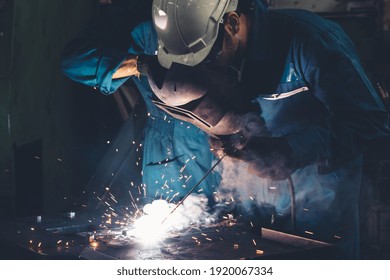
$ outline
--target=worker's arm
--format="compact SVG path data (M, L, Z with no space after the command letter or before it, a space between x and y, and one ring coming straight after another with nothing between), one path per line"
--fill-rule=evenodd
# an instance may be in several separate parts
M215 146L222 146L229 155L246 161L254 172L263 177L270 177L274 179L282 179L295 170L311 164L318 163L320 172L327 173L339 167L363 152L369 141L389 134L389 116L363 70L352 44L340 30L336 40L333 34L320 34L303 45L299 64L302 68L304 77L309 85L311 92L326 108L326 117L317 123L302 127L297 130L277 138L253 137L249 136L246 145L238 149L233 137L226 142Z
M334 33L321 34L306 45L306 49L302 51L304 57L301 58L304 73L314 96L324 104L328 115L327 121L314 126L304 127L298 131L286 135L287 140L293 151L293 160L301 165L317 162L322 162L324 171L336 168L364 151L369 141L389 134L389 116L375 90L364 72L352 43L341 30L334 29Z
M142 54L154 55L157 48L157 37L151 23L151 10L152 0L118 0L114 2L112 12L106 17L85 29L66 45L63 55L62 64L63 71L67 76L76 81L86 85L98 88L102 93L107 94L112 93L132 75L139 75L136 66L136 57Z

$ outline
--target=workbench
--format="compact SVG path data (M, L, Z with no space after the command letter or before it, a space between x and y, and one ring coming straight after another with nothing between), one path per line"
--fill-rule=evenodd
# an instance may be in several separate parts
M127 229L130 227L116 226L97 229L95 221L77 213L66 214L53 216L32 217L0 222L0 259L55 259L59 260L74 259L85 259L104 260L111 259L134 260L203 260L266 259L333 259L334 245L285 233L264 228L253 231L245 229L238 223L221 223L206 227L192 227L183 231L170 233L164 240L153 245L145 245L134 237L129 235Z

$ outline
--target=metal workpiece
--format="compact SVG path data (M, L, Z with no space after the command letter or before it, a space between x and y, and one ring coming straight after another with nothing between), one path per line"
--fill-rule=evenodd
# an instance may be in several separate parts
M163 241L152 244L146 244L132 234L132 225L117 227L96 229L92 220L83 220L82 215L77 215L73 220L65 215L54 217L43 217L40 223L36 223L36 217L22 219L17 221L1 222L0 241L2 252L6 249L8 259L91 259L100 260L104 259L141 260L188 260L193 259L197 260L272 259L330 259L334 256L333 245L264 228L260 228L250 231L238 221L233 219L228 219L209 226L199 226L169 233Z

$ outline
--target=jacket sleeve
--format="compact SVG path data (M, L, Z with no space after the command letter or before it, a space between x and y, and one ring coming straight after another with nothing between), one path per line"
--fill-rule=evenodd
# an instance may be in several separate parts
M304 76L314 95L325 106L327 115L323 122L316 125L305 127L286 136L287 140L293 151L293 161L301 166L318 161L324 163L324 168L334 168L363 152L368 141L384 136L389 135L389 116L378 95L364 72L352 43L347 37L343 31L336 29L335 33L319 34L317 38L313 38L301 51L300 58Z
M155 54L152 50L156 48L155 44L157 44L151 22L151 14L152 0L118 0L114 2L112 10L107 17L102 18L92 25L86 28L65 46L62 59L62 68L64 73L71 79L89 86L99 88L102 93L109 94L113 92L129 78L117 79L113 80L112 76L119 67L125 58L130 54L138 54L142 53L151 54Z

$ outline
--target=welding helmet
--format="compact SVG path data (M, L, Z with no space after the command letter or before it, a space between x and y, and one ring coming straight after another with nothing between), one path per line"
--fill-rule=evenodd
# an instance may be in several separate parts
M216 41L219 33L221 23L223 23L223 16L227 13L237 10L238 0L154 0L153 3L152 13L153 23L158 35L158 59L160 64L166 68L170 68L173 62L190 66L194 66L200 63L208 56Z

